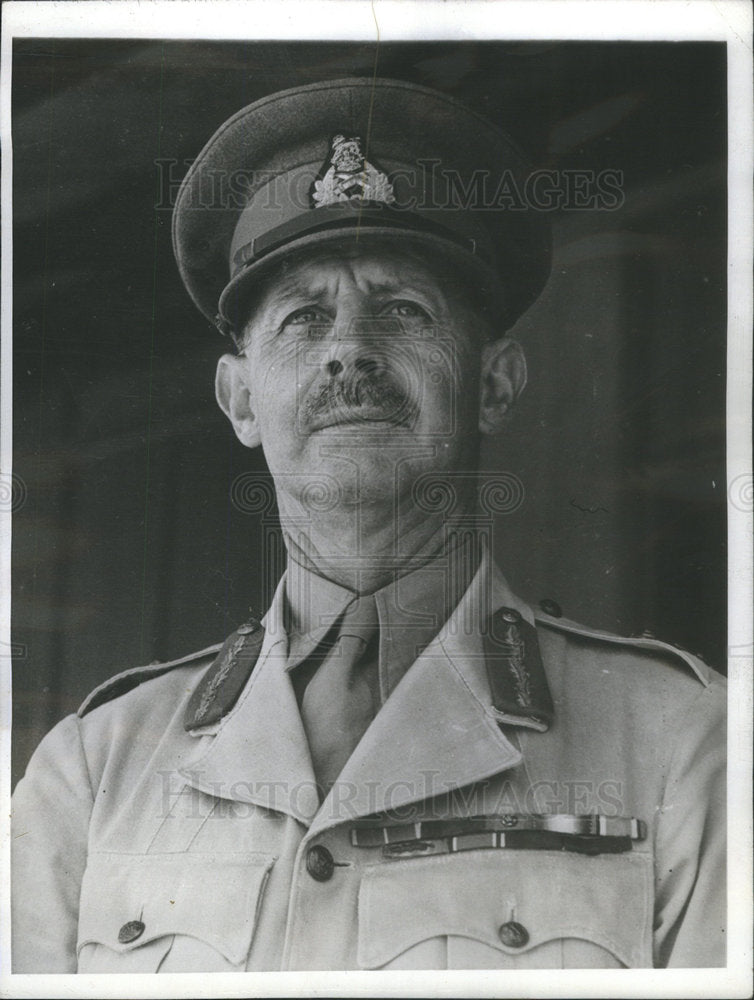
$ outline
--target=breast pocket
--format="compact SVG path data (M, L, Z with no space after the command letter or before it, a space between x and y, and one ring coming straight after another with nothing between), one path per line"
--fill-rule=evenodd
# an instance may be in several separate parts
M457 854L384 862L367 870L360 886L358 959L362 968L540 968L650 967L652 963L653 882L651 857L646 854L583 856L559 852L476 850Z
M80 903L78 950L78 972L199 972L244 970L267 877L274 861L273 857L254 853L213 855L188 853L175 854L125 855L108 853L91 856L83 879Z

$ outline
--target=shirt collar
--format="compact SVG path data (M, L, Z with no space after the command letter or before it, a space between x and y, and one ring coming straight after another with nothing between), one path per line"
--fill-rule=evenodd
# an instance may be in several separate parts
M379 680L381 701L385 700L406 671L440 630L468 587L478 567L479 559L469 538L454 538L433 558L417 568L397 577L374 593L379 619L380 635ZM292 670L311 654L357 596L355 592L321 576L289 557L285 583L286 606L285 617L289 641L287 669Z

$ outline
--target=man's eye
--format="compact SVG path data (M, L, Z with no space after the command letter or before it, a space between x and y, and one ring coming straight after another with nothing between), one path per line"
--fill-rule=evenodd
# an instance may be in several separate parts
M291 326L307 326L313 324L323 325L332 322L322 311L313 307L304 307L293 312L286 317L282 323L282 327Z
M401 300L389 304L384 311L384 314L398 317L402 319L417 319L428 322L432 321L426 310L414 302L406 300Z

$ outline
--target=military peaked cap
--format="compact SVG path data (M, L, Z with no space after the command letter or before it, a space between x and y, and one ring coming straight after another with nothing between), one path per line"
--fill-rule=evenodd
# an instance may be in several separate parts
M480 295L503 301L506 321L512 322L537 298L549 274L549 228L541 212L521 204L511 191L523 191L530 168L521 152L505 132L446 94L405 82L385 79L356 78L326 82L275 93L244 108L223 124L203 149L186 175L177 197L173 219L174 250L183 281L199 310L225 332L244 325L249 295L261 274L292 251L338 240L337 246L375 237L417 242L475 270Z

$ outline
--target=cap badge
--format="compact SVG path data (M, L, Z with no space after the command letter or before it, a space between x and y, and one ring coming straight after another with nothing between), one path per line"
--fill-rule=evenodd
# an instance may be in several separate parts
M313 182L311 196L315 207L322 207L353 199L373 201L390 204L395 201L393 187L386 174L380 171L366 160L360 148L360 137L347 138L339 134L333 138L329 157L325 164L326 169L322 177Z

